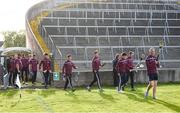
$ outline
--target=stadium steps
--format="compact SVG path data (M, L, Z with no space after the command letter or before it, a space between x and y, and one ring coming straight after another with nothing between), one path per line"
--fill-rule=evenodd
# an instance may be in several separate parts
M52 11L47 17L41 17L43 18L41 22L40 27L45 29L49 36L53 41L62 54L62 61L66 60L66 54L72 53L75 62L79 60L78 65L86 66L90 64L86 62L92 59L92 51L96 49L100 50L100 55L104 61L108 61L112 60L115 54L120 52L127 51L131 50L137 52L137 48L113 48L113 54L111 46L143 46L147 47L154 46L158 51L159 42L164 41L165 46L176 46L180 44L178 43L180 34L179 32L180 28L180 15L175 8L177 2L171 2L167 1L167 3L149 0L144 1L140 0L109 0L105 2L103 1L96 2L88 1L72 1L73 6L64 9L54 8L50 10L46 9L42 11ZM175 51L179 51L179 48L175 48L171 50L173 48L168 48L163 51L165 60L174 59L179 59L178 56L174 55ZM140 54L135 56L135 59L139 60L139 55L141 54L145 53L149 48L138 48L138 53ZM41 35L44 34L45 31L41 31ZM164 33L168 28L169 32ZM85 48L75 48L81 46ZM107 46L109 48L103 48L103 46ZM108 66L111 66L111 62L109 62ZM88 45L90 48L85 49ZM105 8L109 8L108 10Z

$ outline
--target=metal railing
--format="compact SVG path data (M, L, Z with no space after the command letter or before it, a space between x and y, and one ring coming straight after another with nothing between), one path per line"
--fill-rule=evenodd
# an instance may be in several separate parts
M26 25L26 29L27 33L26 31L27 39L27 46L31 48L34 54L36 54L38 59L42 59L42 56L44 51L42 47L41 47L39 42L36 37L31 27L30 22L31 21L38 15L42 13L42 9L46 8L50 8L51 7L52 9L53 4L52 6L52 2L48 1L45 1L41 2L33 6L27 11L25 21Z
M178 0L172 0L174 1L166 0L149 0L152 1L148 3L145 1L149 1L147 0L142 0L138 2L132 2L128 1L128 3L126 2L122 2L124 1L119 0L119 2L116 1L116 3L113 1L112 2L106 1L107 2L103 1L97 2L95 0L95 2L87 0L79 1L71 0L69 1L64 1L64 3L70 3L74 4L75 3L82 4L82 3L86 4L90 4L94 3L99 4L107 4L105 3L109 4L124 4L122 5L126 4L124 5L129 4L133 4L137 5L135 4L142 5L163 5L161 4L166 5L172 5L176 4ZM157 2L158 3L153 3L153 2ZM139 0L135 0L133 1L137 1Z
M70 17L72 18L66 17L42 17L42 19L48 19L52 21L58 20L62 20L60 19L64 20L68 19L66 20L103 20L101 19L106 20L135 20L135 18L122 18L124 17L120 18L89 18L75 17ZM163 21L167 20L172 21L179 21L180 19L180 18L174 19L176 18L153 18L150 20L154 21ZM149 18L136 18L136 20L149 20L151 19Z
M57 25L58 26L54 25L43 25L43 27L48 28L78 28L76 27L81 28L128 28L126 27L131 28L167 28L166 26L111 26L113 25L106 26L102 25L104 26L93 26L91 25L87 26L83 25L85 26L81 25L68 25L70 26L66 25L68 26L62 25L63 26ZM180 27L180 26L169 26L168 28L173 28L179 29Z
M44 11L44 9L51 9L55 7L64 2L64 0L45 0L47 1L43 1L33 6L27 11L25 19L26 29L27 42L26 42L28 47L32 49L33 53L36 54L36 55L39 60L43 58L44 49L42 48L33 31L31 27L30 22L34 19L35 19L39 14L41 19L42 17L42 15L41 15ZM50 41L51 45L49 43L48 46L53 54L55 54L55 56L59 56L57 54L61 55L59 50L57 49L52 40L52 39L49 38L48 40L48 44Z
M81 61L75 60L75 62L80 63L85 63L87 66L91 60L88 59L87 56L88 53L87 50L93 50L97 49L99 50L101 55L106 55L105 53L101 54L101 50L104 49L104 51L108 49L109 52L110 50L110 54L107 54L112 56L107 58L109 59L106 61L103 60L103 62L112 61L112 60L115 56L114 52L115 54L117 51L115 53L114 49L122 49L122 53L123 51L132 50L136 53L135 58L138 62L140 59L141 54L146 54L146 50L145 52L144 49L148 50L149 48L153 47L157 50L159 50L163 52L158 53L160 54L160 62L164 64L165 65L166 65L165 62L173 62L177 63L180 62L180 59L165 59L164 57L164 53L162 50L167 49L171 49L178 48L180 51L180 46L163 46L163 48L159 48L159 46L57 46L58 49L73 49L71 50L80 49L84 49L84 59L86 59ZM64 58L63 56L65 56L63 53L62 57L63 58ZM76 56L78 56L77 54ZM62 59L64 60L66 59L64 59Z
M175 13L180 13L180 11L176 10L145 10L141 9L137 10L131 9L116 9L118 10L110 9L85 9L81 8L83 9L62 9L64 10L56 9L50 9L52 10L48 9L44 9L41 11L45 11L60 12L85 12L85 13L89 12L93 12L93 13L98 12L105 13L105 12L109 13L107 12L112 13L119 12L117 13L122 12L139 13L152 13L150 12L155 13L161 13L159 14L164 13L173 13L177 14Z
M94 12L101 13L102 13L102 17L104 17L104 15L103 14L107 12L108 13L112 12L113 13L123 13L127 12L132 13L136 16L133 18L129 18L134 21L139 20L141 19L137 17L138 12L139 13L144 13L148 14L148 12L151 16L155 13L161 14L165 14L170 13L179 14L180 12L175 10L152 10L152 8L148 10L143 10L139 9L137 10L125 9L121 10L119 9L115 10L109 9L110 10L104 9L66 9L62 10L58 9L55 9L55 7L62 3L67 3L71 2L72 4L76 3L71 1L73 0L51 0L43 2L42 2L34 6L27 12L26 19L26 24L27 34L29 45L32 49L38 56L40 59L42 56L43 50L40 45L31 29L30 22L30 21L38 15L45 11L53 13L56 12L67 12L69 15L72 10L72 12L85 12L85 16L89 12L96 13ZM52 38L52 37L57 36L61 36L59 35L49 35L47 31L46 32L46 28L50 27L54 27L54 26L49 25L51 26L44 25L46 26L41 26L44 33L42 36L43 36L46 43L51 52L55 55L56 61L60 60L60 64L62 64L64 59L62 59L63 55L60 51L59 49L62 48L66 48L66 46L56 46ZM86 61L74 61L77 63L84 63L84 62L88 64L88 63L92 61L87 60L87 48L110 48L112 53L113 54L113 48L126 48L125 46L105 46L91 46L93 47L87 46L86 47L82 46L82 47L75 44L71 47L73 48L84 48L86 52L85 51L85 55ZM166 29L165 34L166 36L171 37L175 36L179 37L179 35L168 35L168 29L172 28L176 28L179 29L180 27L176 26L168 26L168 24L165 25L167 26L157 26L153 28L165 28L169 27ZM174 4L173 7L178 7L173 3L177 1L175 0L166 0L162 1L167 3L164 3L165 8L166 6ZM75 27L85 27L87 32L88 32L87 28L90 27L98 27L96 28L103 27L120 27L118 26L79 26L73 26ZM138 47L136 46L132 47L128 46L127 48L135 48L137 54L139 55L139 49L141 49L145 47L148 48L152 46L146 46ZM132 24L131 26L128 26L128 31L130 27L135 28L141 28L145 27L147 29L152 28L151 23L150 26L137 26L137 27ZM67 17L40 17L41 19L45 19L49 18L54 19L62 19ZM62 28L66 28L66 31L68 27L74 27L72 26L58 26L60 25L56 26L55 27ZM157 3L153 5L157 5L156 6L161 4L162 0L152 0L160 3L159 4ZM132 0L133 3L130 4L146 4L142 2L140 3L133 2L136 0ZM166 18L165 20L180 20L178 19L179 18L173 19ZM78 19L78 17L76 18L70 18L71 14L70 16L66 18L71 19ZM67 30L65 35L60 35L63 36L68 37ZM173 62L180 62L179 60L173 60L175 61L170 60ZM105 2L96 2L100 4L105 4ZM82 3L91 3L86 0ZM79 35L74 35L70 37L73 37L75 41L76 40L74 37ZM97 20L100 19L106 19L108 18L96 18ZM173 48L173 46L167 46L165 47L172 48ZM130 37L132 36L130 35L126 35L125 37ZM152 47L159 48L159 46L158 46L154 46ZM127 29L127 26L121 26L123 27ZM151 17L151 21L156 19L152 18ZM84 35L87 37L91 37L92 36ZM105 37L109 37L108 33ZM152 36L147 34L144 37L148 35L150 37ZM123 3L122 3L117 3L122 5ZM109 59L107 62L111 62ZM167 60L163 61L167 63ZM81 1L75 1L78 2L83 2ZM127 5L129 3L124 3L125 4ZM124 37L123 36L117 36L119 37ZM136 37L139 35L135 36L131 37ZM161 20L164 20L162 17ZM86 18L87 20L90 18ZM147 18L143 18L144 20ZM153 36L154 37L158 35ZM139 59L139 57L136 58ZM152 5L154 4L149 4ZM119 18L122 19L124 18ZM103 34L102 37L104 36ZM102 36L97 36L100 37ZM113 55L111 56L114 57Z
M136 37L165 37L163 36L171 38L172 37L180 37L180 35L148 35L150 36L144 35L128 35L130 36L124 35L111 35L111 37L123 37L121 38L125 37L123 38L129 37L133 37L131 38ZM99 36L95 35L48 35L51 37L90 37L88 38L93 37L109 37L106 35L97 35Z

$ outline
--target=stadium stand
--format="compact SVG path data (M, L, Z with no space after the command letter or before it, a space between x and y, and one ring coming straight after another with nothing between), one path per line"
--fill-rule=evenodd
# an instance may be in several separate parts
M28 43L33 43L33 47L37 54L41 54L45 51L51 52L54 56L56 62L59 63L60 61L60 68L65 60L66 54L71 53L73 56L74 62L78 65L79 69L84 71L91 70L91 62L93 51L97 48L100 52L101 58L103 62L107 63L103 70L108 70L112 68L112 60L116 53L126 52L130 50L135 52L135 58L136 64L140 59L141 54L147 54L147 50L151 47L155 47L160 54L160 60L163 68L180 68L180 31L180 16L179 5L176 0L64 0L53 0L44 2L38 4L28 11L33 13L27 16L27 24L28 36L29 37ZM28 23L33 21L34 17L36 19L35 27L28 25ZM41 47L41 45L46 46L48 47ZM43 13L47 13L44 16Z

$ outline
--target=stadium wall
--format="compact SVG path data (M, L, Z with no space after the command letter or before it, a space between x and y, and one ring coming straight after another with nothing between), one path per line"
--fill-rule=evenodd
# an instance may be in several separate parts
M174 82L180 82L180 69L169 69L167 70L159 70L159 82L163 83ZM79 76L78 74L78 72L74 72L73 75L72 80L74 85L77 86L87 86L93 79L93 73L91 72L80 72ZM103 85L113 85L113 75L112 71L101 71L100 74L100 76L102 80L101 80ZM135 82L138 83L148 83L148 79L147 72L146 70L140 70L136 73L135 71ZM64 83L64 82L61 77L60 79L62 80L58 81L54 81L54 86L57 87L63 87ZM78 81L75 81L75 75L77 75L78 77Z

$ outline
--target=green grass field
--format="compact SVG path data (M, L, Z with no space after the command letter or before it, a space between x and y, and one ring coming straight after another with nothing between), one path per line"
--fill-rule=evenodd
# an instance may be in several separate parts
M118 94L113 87L105 87L103 93L99 93L98 89L93 89L90 93L82 88L77 88L76 92L72 93L71 91L67 92L60 89L51 88L47 90L41 89L22 89L22 97L20 100L19 96L20 92L15 89L11 89L6 91L0 90L0 112L180 112L180 84L174 84L168 83L170 84L161 84L159 85L157 94L158 100L153 100L151 91L148 99L144 99L145 84L143 85L136 85L136 91L134 92L130 91L130 88L126 88L126 91L122 94Z

